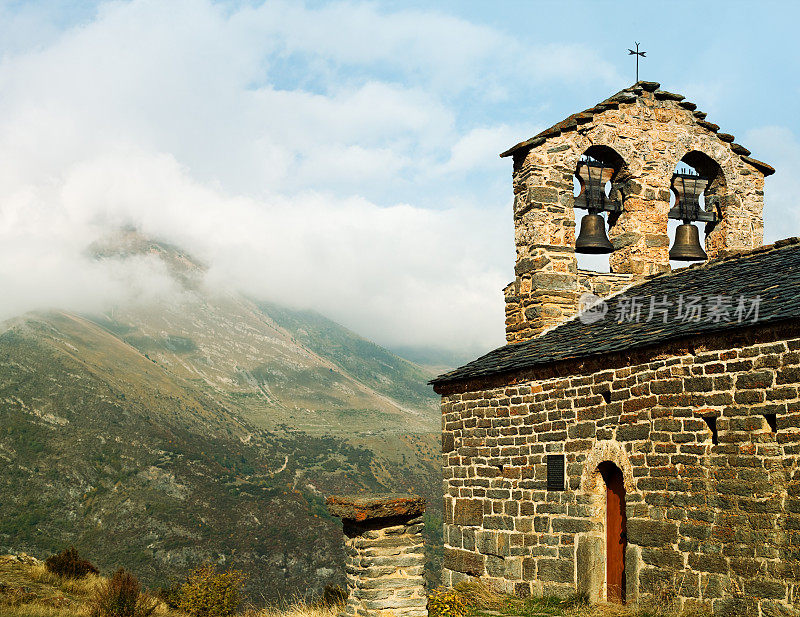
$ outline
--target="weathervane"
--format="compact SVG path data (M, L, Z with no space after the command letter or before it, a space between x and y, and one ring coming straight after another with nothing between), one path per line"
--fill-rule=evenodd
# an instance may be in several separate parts
M646 57L646 51L639 51L639 43L635 42L636 50L628 49L630 55L636 55L636 84L639 80L639 57L641 56L642 58Z

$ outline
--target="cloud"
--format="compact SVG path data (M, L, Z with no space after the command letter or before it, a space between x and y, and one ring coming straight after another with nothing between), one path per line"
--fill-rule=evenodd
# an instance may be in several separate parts
M172 156L128 151L75 165L57 184L4 198L2 218L7 227L0 228L0 280L8 295L0 306L0 318L56 301L60 308L84 311L118 302L145 301L176 291L162 265L153 259L95 261L85 247L108 230L132 225L148 237L170 239L211 265L205 281L213 289L238 291L254 296L318 309L366 335L390 344L422 344L432 342L451 347L480 347L502 336L500 291L505 269L482 260L495 243L511 246L504 221L493 212L466 207L444 210L428 210L404 204L382 208L356 196L343 199L311 192L296 196L232 197L194 181ZM460 314L467 314L473 329L466 333Z
M339 2L315 6L279 1L257 5L215 4L202 0L105 2L70 18L40 10L2 8L0 16L29 33L40 23L43 30L26 45L24 37L9 37L0 48L0 280L0 318L45 306L87 311L170 291L167 273L153 260L95 262L85 248L121 225L134 224L145 233L184 246L209 262L208 284L317 310L382 343L486 348L502 343L503 307L500 289L513 275L509 164L496 158L499 151L536 132L537 117L522 127L489 121L493 107L524 99L534 85L569 79L592 58L592 79L604 86L618 79L613 69L584 46L539 45L436 11L386 10L372 3Z
M425 82L429 88L452 93L477 88L498 56L509 57L517 43L513 39L489 27L473 24L455 17L436 12L411 10L389 12L383 11L375 4L347 2L338 2L311 9L300 3L279 1L266 3L238 15L236 21L246 22L254 36L270 36L286 57L302 60L310 56L327 68L332 76L343 66L373 73L383 71L408 80Z
M775 175L765 178L764 203L765 242L769 243L793 235L800 233L800 210L797 206L796 193L796 170L800 169L800 142L795 134L788 128L781 126L767 126L749 130L744 141L754 152L754 156L759 156L757 152L767 152L771 155L768 163L776 169Z
M460 173L469 172L491 166L498 167L505 165L505 161L500 161L498 155L519 140L520 132L519 128L514 128L506 125L474 128L461 137L452 145L449 160L440 167L437 171L441 173ZM537 133L542 129L529 129L532 135Z
M537 82L552 81L585 84L587 67L590 67L593 79L609 85L613 84L626 83L614 65L605 60L590 47L580 44L549 43L545 45L537 46L522 51L521 65L525 75Z
M51 308L81 312L98 311L117 303L150 303L163 296L178 294L180 290L162 262L154 257L138 256L123 260L98 261L90 256L88 249L92 242L108 228L98 219L99 211L95 211L87 221L89 210L83 205L84 194L78 195L69 188L69 179L66 184L54 183L44 187L22 187L17 191L3 193L0 204L0 286L3 291L0 297L0 319L10 318L31 310ZM74 197L79 197L81 204L74 203Z

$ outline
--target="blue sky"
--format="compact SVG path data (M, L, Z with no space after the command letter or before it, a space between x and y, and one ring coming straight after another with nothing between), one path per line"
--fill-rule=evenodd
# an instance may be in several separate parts
M637 39L647 52L639 74L685 96L778 172L766 182L766 240L800 234L800 215L789 182L800 168L800 70L793 28L800 10L791 2L418 2L231 2L134 0L130 2L1 2L0 11L0 285L9 292L0 301L0 319L45 306L89 311L172 292L165 273L148 260L98 264L86 257L86 246L121 225L136 225L143 233L181 244L211 264L207 279L210 289L231 290L318 310L382 344L433 346L478 352L503 342L502 287L513 278L510 163L496 156L505 148L633 83L635 66L625 50Z

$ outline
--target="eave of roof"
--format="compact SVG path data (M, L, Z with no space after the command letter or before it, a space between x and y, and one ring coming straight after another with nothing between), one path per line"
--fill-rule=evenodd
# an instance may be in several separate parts
M680 106L691 112L695 122L700 126L714 133L748 164L762 172L766 176L774 174L776 169L764 162L749 156L751 152L743 146L734 142L734 136L728 133L719 133L720 127L706 120L707 113L697 110L696 104L686 100L683 95L661 90L659 82L640 81L632 86L617 93L593 107L571 115L533 137L517 144L500 154L500 157L508 157L519 151L537 147L545 143L549 138L557 136L563 132L574 130L580 125L591 122L595 115L609 109L619 108L620 104L634 103L643 92L652 92L655 98L662 100L674 100Z
M674 302L678 296L698 295L707 298L716 296L760 298L758 325L789 320L800 320L800 238L789 238L770 245L653 277L606 299L609 318L589 324L583 323L576 317L529 341L505 345L455 370L430 380L434 386L467 381L505 373L511 373L556 362L595 357L664 343L686 337L745 328L752 324L719 321L690 322L674 320L664 323L660 320L633 323L614 319L622 298L640 297L659 298L666 296Z

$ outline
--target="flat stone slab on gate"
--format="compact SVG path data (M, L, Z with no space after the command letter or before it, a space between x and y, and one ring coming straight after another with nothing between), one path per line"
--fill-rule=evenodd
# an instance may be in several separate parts
M359 494L331 496L327 498L326 503L328 510L332 515L346 520L363 521L374 519L398 517L412 517L420 515L425 511L426 504L424 498L414 495L395 493L386 493L384 494L358 495Z
M428 617L427 597L423 575L425 560L423 534L424 523L421 515L425 510L425 500L416 495L394 493L329 496L326 502L329 512L343 520L348 598L345 607L338 617Z

